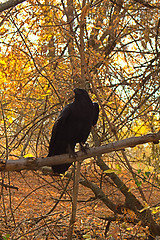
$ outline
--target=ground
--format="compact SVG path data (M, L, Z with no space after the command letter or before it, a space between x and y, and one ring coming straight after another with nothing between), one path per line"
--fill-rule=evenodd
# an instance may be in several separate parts
M61 199L59 199L68 179L62 179L58 177L45 176L40 172L23 171L6 174L5 181L8 185L8 179L10 179L10 185L18 188L18 190L12 188L8 189L3 188L2 191L0 213L1 211L0 227L2 236L11 239L62 239L66 239L71 210L72 186L72 182L69 183L67 190L63 195ZM78 207L73 239L91 239L99 240L108 239L112 236L116 239L127 239L127 237L132 236L132 239L145 239L145 232L147 232L147 228L142 228L140 223L138 223L134 226L125 222L116 221L111 223L109 231L105 233L107 222L103 219L109 216L113 216L113 214L100 200L96 199L92 191L87 188L80 185L78 201ZM102 189L114 203L119 204L123 203L123 198L115 187L111 185L109 181L105 181L105 184L102 184ZM146 185L144 190L151 206L159 202L160 192L149 185ZM90 181L94 182L99 184L96 175L90 175ZM125 182L127 182L126 173L122 177ZM46 215L51 211L50 216ZM138 195L138 191L133 190ZM133 219L132 213L129 213Z

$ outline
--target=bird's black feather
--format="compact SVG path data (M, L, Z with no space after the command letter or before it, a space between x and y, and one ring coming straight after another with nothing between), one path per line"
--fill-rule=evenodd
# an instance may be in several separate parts
M86 141L91 130L91 127L97 123L99 112L99 107L97 103L93 103L85 89L74 89L75 95L75 100L70 104L69 104L63 109L55 123L52 130L52 135L50 140L48 157L51 156L63 154L68 153L74 153L76 143L84 144ZM71 164L67 163L65 164L52 166L53 172L58 174L63 173L68 169Z

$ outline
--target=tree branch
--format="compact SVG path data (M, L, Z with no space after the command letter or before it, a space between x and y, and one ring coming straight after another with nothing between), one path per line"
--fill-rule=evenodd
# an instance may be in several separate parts
M8 9L12 7L14 7L19 4L27 0L9 0L5 2L0 4L0 12L1 12Z
M97 185L91 182L86 179L80 179L80 184L81 184L86 187L91 189L94 192L95 196L103 202L104 202L105 205L112 210L115 214L117 213L116 206L105 194Z
M158 8L160 7L158 6L149 4L147 1L141 0L134 0L134 1L139 3L146 7L151 9Z
M64 155L59 155L51 157L41 158L24 158L16 160L7 160L6 162L2 159L1 158L0 165L0 171L18 171L26 169L31 170L39 169L40 168L44 166L49 166L67 163L71 163L76 159L70 158L68 154L62 154ZM77 157L76 160L79 161L92 157L106 153L111 153L109 152L117 151L130 147L134 147L137 145L143 144L151 142L157 143L160 139L160 130L159 132L154 134L152 133L138 137L133 137L126 139L118 141L113 142L102 146L93 148L89 150L88 149L87 155L80 151L77 153Z

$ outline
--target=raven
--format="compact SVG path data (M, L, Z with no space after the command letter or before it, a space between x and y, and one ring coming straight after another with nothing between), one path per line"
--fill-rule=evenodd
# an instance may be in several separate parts
M56 155L64 154L69 153L69 155L75 157L76 155L75 151L74 151L76 143L79 143L82 151L86 152L86 148L84 145L90 133L91 129L97 122L99 114L99 106L97 103L93 103L90 98L86 90L78 88L76 88L73 90L75 94L75 98L73 102L69 104L64 107L54 125L52 130L52 134L49 145L49 150L48 157ZM67 164L56 165L52 167L53 172L57 174L62 174L66 172L71 164L72 163L65 163Z

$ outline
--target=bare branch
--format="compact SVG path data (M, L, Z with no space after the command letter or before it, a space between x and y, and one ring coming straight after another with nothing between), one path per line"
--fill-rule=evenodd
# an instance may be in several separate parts
M151 142L157 143L160 139L160 130L159 132L154 134L152 133L138 137L133 137L126 139L118 141L113 142L102 146L93 148L89 150L88 151L87 155L80 151L77 153L77 157L76 160L79 161L92 157L106 153L111 153L109 152L118 151L127 148L131 147L135 147L137 145L143 144ZM37 169L38 169L44 166L49 166L67 163L71 163L75 160L74 159L69 157L67 153L63 155L59 155L51 157L45 158L24 158L17 160L9 160L6 162L3 161L5 160L1 160L0 165L0 171L18 171L26 169L30 170Z
M139 3L146 7L151 9L158 8L160 7L158 6L152 5L147 2L148 1L138 0L134 0L134 1Z
M9 0L5 2L0 4L0 12L1 12L8 9L12 7L14 7L19 4L27 0Z
M89 181L86 180L88 179L80 179L80 183L84 186L91 189L93 191L97 198L98 198L103 202L115 213L118 211L116 211L116 207L115 205L104 193L97 185Z

